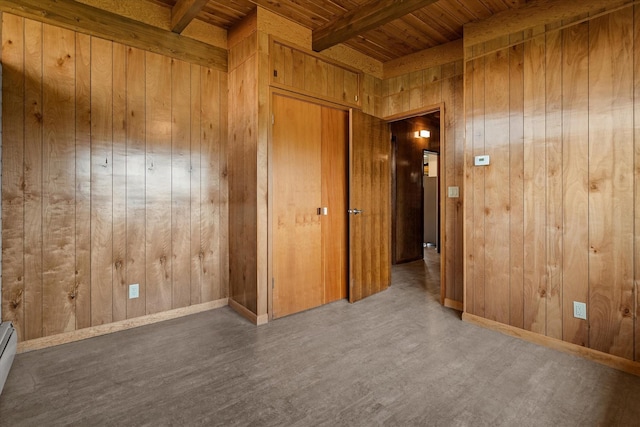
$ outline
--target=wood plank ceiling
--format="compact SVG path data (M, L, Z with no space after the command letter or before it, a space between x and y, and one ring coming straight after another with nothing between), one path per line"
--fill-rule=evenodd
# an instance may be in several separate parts
M173 9L174 16L174 31L180 32L191 14L203 21L216 26L228 29L239 22L259 5L268 10L292 20L314 31L314 47L319 51L336 40L318 40L323 32L347 34L344 43L362 53L378 60L384 62L453 41L461 38L464 24L485 19L504 10L521 6L526 0L363 0L173 0L148 0ZM393 14L400 9L402 16L397 19ZM361 30L347 35L354 27Z

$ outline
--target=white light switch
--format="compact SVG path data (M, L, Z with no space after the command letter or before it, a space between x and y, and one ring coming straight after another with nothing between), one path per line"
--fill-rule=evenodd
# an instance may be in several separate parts
M488 155L483 155L479 156L475 156L474 161L475 166L486 166L490 164L490 156Z
M455 186L452 186L448 187L448 197L451 198L458 198L459 196L459 187Z

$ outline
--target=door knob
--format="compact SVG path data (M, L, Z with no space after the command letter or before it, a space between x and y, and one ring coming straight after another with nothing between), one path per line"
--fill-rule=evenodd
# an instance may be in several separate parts
M349 209L347 213L357 215L363 213L363 210L357 209Z

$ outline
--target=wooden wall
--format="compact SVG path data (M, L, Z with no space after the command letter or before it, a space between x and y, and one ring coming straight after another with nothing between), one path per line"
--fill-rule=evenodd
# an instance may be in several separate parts
M254 31L230 48L229 87L229 177L230 198L229 213L230 221L229 225L230 271L230 298L255 315L258 307L258 248L256 240L258 233L257 179L258 155L258 72L257 33Z
M465 243L466 312L627 359L639 360L636 283L640 276L640 199L638 175L640 138L640 6L630 6L611 12L535 28L466 48L466 114ZM573 301L587 303L587 321L573 318ZM473 155L490 154L491 166L473 167Z
M447 198L441 209L445 228L445 236L442 249L445 253L444 278L442 284L445 288L445 303L456 302L459 308L463 301L463 181L464 151L463 61L450 63L396 76L382 80L381 85L382 94L380 98L380 106L376 108L380 117L392 119L424 109L443 108L444 124L441 139L441 162L442 179L441 190L451 186L460 187L460 198Z
M227 74L127 46L6 14L2 14L3 111L2 179L3 254L3 319L14 321L22 341L221 299L228 297L226 145ZM140 283L140 298L128 299L128 284Z

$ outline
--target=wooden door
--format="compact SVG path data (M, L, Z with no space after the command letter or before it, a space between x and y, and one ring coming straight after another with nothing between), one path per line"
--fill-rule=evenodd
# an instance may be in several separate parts
M347 169L348 127L349 117L348 112L323 106L322 114L322 206L328 208L327 215L322 216L323 262L325 295L324 304L347 297L348 262L347 203L347 184L346 179Z
M347 203L346 166L348 129L348 112L278 95L273 96L274 121L272 134L273 164L273 211L272 222L273 244L273 318L298 312L347 297Z
M324 299L322 259L322 234L321 217L317 211L322 202L321 175L321 106L282 96L274 95L273 102L274 123L272 128L273 214L272 220L273 246L273 317L280 317L321 305Z
M390 285L391 245L391 172L390 168L391 148L389 127L385 122L356 110L352 110L350 124L349 218L350 263L349 292L349 301L354 302L386 289Z

